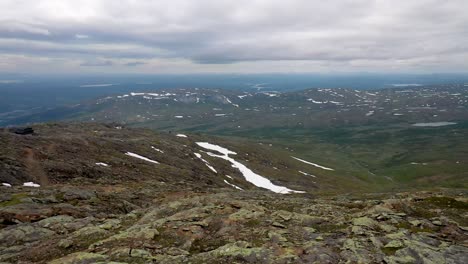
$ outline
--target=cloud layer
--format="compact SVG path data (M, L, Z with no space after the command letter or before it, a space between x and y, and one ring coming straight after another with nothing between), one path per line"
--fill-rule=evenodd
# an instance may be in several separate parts
M169 1L97 0L2 0L0 4L0 71L57 71L92 71L96 67L111 72L127 71L152 72L204 72L345 71L380 71L443 72L468 70L468 4L467 0L392 0L287 0L173 0Z

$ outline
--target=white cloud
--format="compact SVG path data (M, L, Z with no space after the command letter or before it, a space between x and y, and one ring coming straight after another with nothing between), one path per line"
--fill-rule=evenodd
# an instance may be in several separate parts
M87 35L79 34L75 34L75 38L80 39L87 39L90 37Z
M392 1L378 0L220 0L216 1L204 0L139 1L123 0L84 0L80 1L66 0L2 0L0 4L0 54L21 55L28 56L34 66L34 57L41 58L47 57L56 63L92 61L96 56L102 57L110 71L119 70L119 66L138 61L137 70L150 70L155 61L164 61L169 68L164 71L207 71L226 72L253 71L258 72L283 70L296 71L396 71L468 71L468 17L465 13L468 8L468 2L464 0L396 0Z

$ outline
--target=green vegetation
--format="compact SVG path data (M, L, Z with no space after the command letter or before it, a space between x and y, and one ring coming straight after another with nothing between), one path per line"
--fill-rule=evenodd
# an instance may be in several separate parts
M381 250L384 254L388 256L392 256L395 255L396 251L399 251L397 250L402 249L402 247L382 247Z
M451 197L429 197L425 199L424 198L423 203L431 207L443 208L446 209L450 208L453 209L457 209L468 210L468 202L459 201Z
M11 206L22 203L22 199L27 197L29 196L25 193L16 193L11 196L10 200L6 201L0 202L0 207L4 207Z
M413 188L442 187L453 188L468 188L468 130L466 98L468 94L464 86L451 85L411 88L382 89L371 93L349 89L335 89L331 90L315 89L285 93L273 97L254 91L246 93L240 91L200 89L195 90L170 90L170 96L127 96L123 98L113 97L85 103L75 108L56 109L29 117L34 121L55 119L80 121L115 122L134 127L144 127L162 131L175 133L179 131L222 137L229 146L243 143L238 150L247 153L262 143L266 150L263 160L259 157L249 165L260 171L266 171L276 179L281 180L287 173L288 179L300 185L305 181L297 175L298 168L318 178L307 180L316 182L319 189L365 191L380 191ZM301 166L287 162L292 155L335 169L335 171L326 171L306 165ZM456 125L436 127L413 127L414 123L436 122L455 121ZM267 166L259 166L258 161L271 160L270 168L280 166L274 162L281 162L285 165L278 171L269 171Z

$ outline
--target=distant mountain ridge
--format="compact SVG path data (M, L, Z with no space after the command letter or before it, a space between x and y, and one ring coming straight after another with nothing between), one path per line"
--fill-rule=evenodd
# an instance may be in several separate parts
M62 120L114 122L143 125L152 128L161 128L174 122L174 119L179 119L176 128L195 128L194 123L215 122L213 123L239 122L251 119L254 125L259 115L268 115L272 122L261 125L266 126L276 126L274 119L281 125L287 120L289 124L294 120L304 126L314 126L352 124L365 124L371 122L415 122L464 120L468 118L466 108L468 104L467 86L461 85L401 87L370 91L349 89L331 89L321 88L290 92L269 91L265 90L248 92L219 89L182 89L160 90L153 92L133 92L104 97L67 107L62 107L32 114L23 114L13 113L0 115L0 121L2 125ZM218 118L222 116L230 119L229 121Z

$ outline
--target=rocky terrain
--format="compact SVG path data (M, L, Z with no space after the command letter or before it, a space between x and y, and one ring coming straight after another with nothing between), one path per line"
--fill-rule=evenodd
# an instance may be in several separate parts
M468 263L468 198L466 189L444 189L440 188L378 191L369 183L357 178L345 180L322 168L298 161L271 148L246 141L238 141L193 134L157 133L142 129L130 129L113 124L45 124L35 126L35 135L16 135L7 130L0 132L0 263L362 263ZM269 179L271 184L302 192L280 193L258 186L259 182L250 182L246 167ZM207 150L200 142L210 142L237 152L229 155L230 160L220 158L223 150ZM245 168L235 167L232 160L244 164ZM317 177L309 176L319 171L325 171Z
M468 202L466 192L438 191L412 193L324 196L297 194L282 195L266 191L237 191L225 189L206 191L176 188L155 182L151 184L118 185L53 185L46 187L3 187L0 205L0 216L3 226L0 230L0 262L5 263L233 263L468 263L467 227Z

